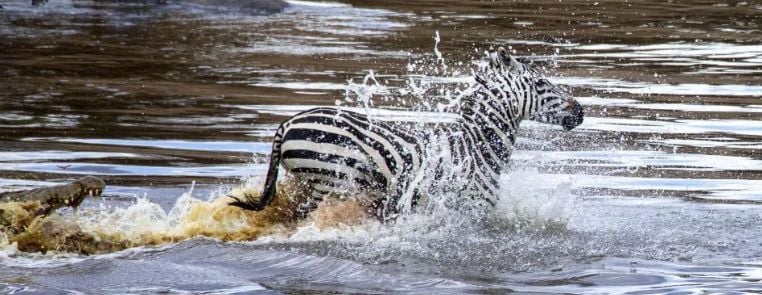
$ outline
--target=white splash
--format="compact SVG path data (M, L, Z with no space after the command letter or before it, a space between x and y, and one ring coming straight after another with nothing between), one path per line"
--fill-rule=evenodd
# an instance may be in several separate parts
M534 229L563 228L576 211L576 198L571 191L572 187L571 178L567 176L543 174L535 169L527 168L518 168L502 175L500 179L500 196L495 209L491 214L494 221L504 224L509 224L515 227L526 227ZM556 178L549 182L548 177Z
M441 63L442 67L446 70L447 68L447 64L446 66L445 61L442 54L438 48L438 45L440 42L441 41L439 32L437 31L434 39L435 41L434 51L436 56L437 56L437 61Z
M373 124L373 118L371 110L374 108L374 104L373 100L374 96L381 94L386 94L389 92L388 88L380 83L376 78L373 70L369 70L363 79L361 84L354 83L353 79L347 80L348 83L345 89L345 102L358 104L364 109L366 114L369 118L370 123ZM341 105L341 101L337 101L337 105Z

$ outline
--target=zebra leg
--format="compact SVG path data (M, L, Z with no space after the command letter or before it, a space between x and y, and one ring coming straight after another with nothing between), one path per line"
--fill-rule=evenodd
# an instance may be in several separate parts
M281 147L284 129L283 124L281 124L275 134L273 143L272 152L270 158L270 163L262 194L258 200L248 194L244 196L243 200L233 196L227 196L234 199L234 202L229 204L243 209L255 211L261 211L272 202L276 195L277 190L276 185L281 157Z

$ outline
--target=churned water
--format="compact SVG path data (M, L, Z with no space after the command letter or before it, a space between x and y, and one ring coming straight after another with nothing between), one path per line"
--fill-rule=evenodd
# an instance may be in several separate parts
M35 7L27 1L0 1L0 191L48 186L92 174L109 183L103 197L88 199L78 211L67 210L30 226L30 234L15 244L0 233L0 291L4 293L390 293L647 293L762 292L762 64L762 6L753 1L671 3L667 2L549 1L516 2L406 1L291 2L284 12L262 15L179 1L160 5L119 2L53 0ZM363 217L356 203L330 203L309 220L296 220L286 211L246 212L227 206L225 195L260 189L276 124L292 114L319 105L343 105L385 120L434 123L451 120L452 115L440 112L466 88L474 61L486 48L500 44L544 70L554 82L568 88L586 109L585 122L572 132L537 123L523 122L510 168L501 178L501 199L496 209L481 219L448 210L411 214L390 225ZM60 248L43 254L29 250L50 245ZM286 181L280 196L298 194ZM47 232L45 222L65 225Z

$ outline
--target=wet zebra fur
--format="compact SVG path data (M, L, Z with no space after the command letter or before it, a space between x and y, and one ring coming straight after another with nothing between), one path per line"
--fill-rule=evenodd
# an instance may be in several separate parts
M379 193L370 210L383 220L394 218L399 212L413 208L427 188L423 184L423 174L433 175L439 185L450 185L464 199L473 199L478 204L494 205L498 199L498 176L508 165L519 124L524 118L559 125L567 131L581 124L584 116L582 108L569 94L551 83L540 73L510 56L503 47L488 54L487 59L475 74L475 82L469 94L462 97L457 109L460 115L456 121L432 130L416 131L401 125L369 119L367 115L334 107L315 108L295 115L282 123L275 134L269 168L261 197L257 199L247 195L243 199L235 198L231 205L254 211L263 210L275 197L277 175L281 164L312 191L311 199L300 206L300 210L306 214L328 195L352 186Z

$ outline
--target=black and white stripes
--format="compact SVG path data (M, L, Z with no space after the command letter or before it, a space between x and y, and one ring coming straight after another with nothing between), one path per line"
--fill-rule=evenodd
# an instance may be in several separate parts
M364 114L332 107L316 108L297 114L281 124L275 136L270 166L262 195L258 200L248 196L241 200L236 198L232 205L251 210L262 210L274 197L278 168L280 163L295 177L313 191L311 200L301 206L305 213L315 207L327 194L359 189L376 196L374 210L379 217L386 219L414 208L420 197L443 187L458 193L459 198L477 200L473 204L495 204L498 198L498 177L508 164L515 135L521 121L525 118L562 125L567 131L582 123L583 109L566 93L551 83L535 70L513 58L502 48L490 53L484 64L477 70L471 90L462 98L456 110L460 115L457 121L447 124L440 124L437 128L420 130L378 120L371 120Z

